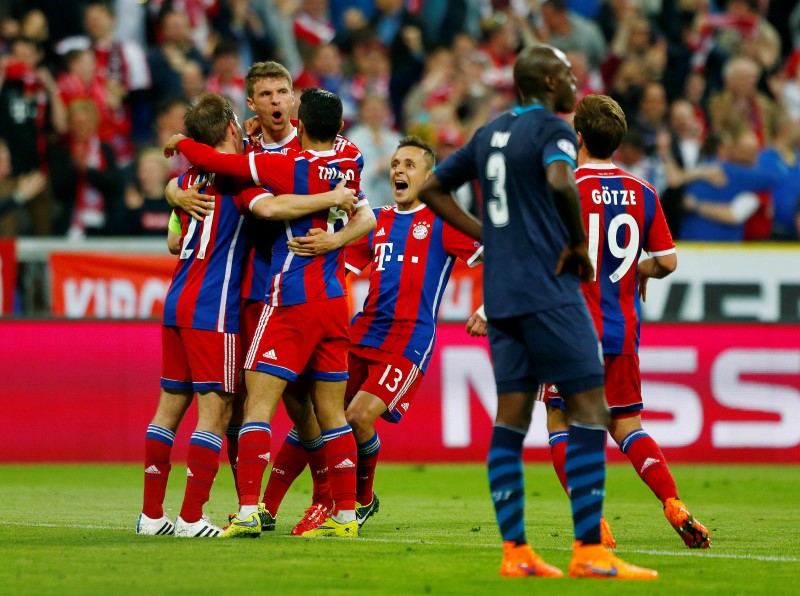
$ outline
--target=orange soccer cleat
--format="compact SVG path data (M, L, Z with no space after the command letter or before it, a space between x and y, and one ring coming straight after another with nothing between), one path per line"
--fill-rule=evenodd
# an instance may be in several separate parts
M586 545L577 540L574 545L573 556L569 566L568 573L569 577L574 578L612 579L619 580L650 580L659 578L657 571L636 566L625 562L611 553L602 544L592 544Z
M536 554L528 544L518 545L515 542L507 541L503 543L503 558L500 569L500 575L504 577L563 577L563 572L558 568L548 564L538 555Z
M664 512L667 519L681 537L688 548L703 549L709 548L711 545L710 535L706 527L693 517L684 504L678 498L668 498L664 507Z
M605 517L603 516L600 521L601 544L605 547L609 549L615 549L617 545L612 533L609 525Z

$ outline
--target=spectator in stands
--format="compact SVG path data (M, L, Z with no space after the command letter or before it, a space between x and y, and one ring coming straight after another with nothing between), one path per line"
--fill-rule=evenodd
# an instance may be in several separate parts
M373 208L395 204L389 178L390 162L402 135L390 129L391 116L388 104L384 97L377 95L367 95L362 101L359 107L359 123L348 131L347 137L361 149L364 159L364 168L361 175L361 187Z
M57 214L54 227L57 234L66 234L69 239L79 239L91 235L103 235L112 233L119 208L123 186L112 148L101 142L98 132L99 115L95 104L89 100L76 100L70 106L68 112L69 131L64 144L54 150L50 160L53 189L61 208Z
M655 187L659 195L666 186L666 172L664 163L658 155L648 153L644 134L638 127L630 127L626 137L619 147L614 157L614 162L622 169L629 172L639 178L643 179Z
M572 65L572 70L577 80L576 83L577 88L576 105L585 95L603 93L603 83L598 71L590 69L587 58L584 53L578 50L571 50L566 53L567 57Z
M772 120L776 114L776 105L772 99L763 92L758 91L758 82L761 75L761 68L753 59L742 56L731 59L724 67L724 89L710 96L708 109L712 131L718 134L735 129L753 129L762 146L771 142Z
M723 133L710 139L717 143L715 158L711 163L719 166L725 174L726 183L718 187L705 180L698 180L687 184L684 205L686 212L679 236L680 240L701 241L741 241L745 239L745 223L764 206L756 193L771 190L775 183L774 174L755 167L759 146L757 137L753 131L746 128Z
M668 107L665 89L659 82L649 82L644 87L637 111L631 124L642 132L644 138L645 148L648 155L652 155L655 151L656 139L661 132L668 130L666 118Z
M481 34L482 42L478 50L487 58L488 66L484 74L484 82L491 87L499 91L513 95L514 86L513 75L513 67L520 45L520 38L515 22L504 12L497 12L481 21Z
M43 192L47 185L47 178L42 172L36 171L21 175L17 178L12 178L11 157L6 141L0 140L0 237L15 237L20 226L17 221L18 210Z
M342 67L342 57L338 47L331 43L317 45L313 48L308 70L308 76L317 81L319 86L337 95L341 98L343 106L343 118L346 124L352 123L357 114L357 105L352 96L351 87L351 80L345 74Z
M206 91L220 95L229 100L233 106L237 116L243 121L247 113L245 82L242 66L239 59L239 51L235 43L226 40L219 43L214 51L211 70L206 82Z
M797 241L800 236L798 213L800 209L800 142L800 123L792 119L787 112L781 112L776 120L773 145L762 150L758 157L758 167L765 171L773 173L776 179L772 192L772 201L774 216L771 237L776 240L790 240Z
M61 134L66 131L66 112L58 93L58 88L49 71L40 65L43 53L36 43L26 38L18 38L12 41L9 54L0 64L0 137L13 149L11 153L12 173L16 176L46 168L48 144L52 133ZM41 199L31 204L31 230L24 230L39 235L49 235L51 231L51 195L46 191Z
M404 109L407 125L423 123L430 121L430 110L435 106L443 103L447 103L457 108L461 100L462 87L453 52L446 48L439 48L429 53L426 58L424 74L419 83L413 87L407 96ZM483 53L482 55L485 64L488 60Z
M336 35L336 31L329 17L330 13L328 0L300 0L300 7L293 17L293 32L298 44L301 56L306 61L310 59L317 47L331 43Z
M158 106L155 121L156 128L154 146L163 147L171 136L178 134L185 134L185 127L184 120L187 110L187 105L183 100L176 98L163 100ZM170 178L178 176L190 167L188 160L181 154L177 154L169 158Z
M197 62L189 61L184 66L181 75L182 94L181 97L183 102L189 106L195 105L200 96L206 91L206 80L201 67Z
M150 148L142 151L138 157L135 182L126 189L124 205L120 218L118 232L125 235L142 235L164 237L167 232L172 209L165 199L165 188L170 179L170 169L168 160L164 156L161 148Z
M199 50L193 44L189 18L186 13L174 11L165 12L161 20L161 43L150 51L148 58L151 73L153 94L157 101L166 97L179 97L181 93L181 72L188 61L198 62L206 73L208 69L206 60Z
M611 85L619 68L626 59L633 58L643 58L650 47L651 28L649 20L634 9L626 8L623 12L610 44L608 55L601 63L600 69L606 86ZM632 5L622 4L627 8Z
M389 62L387 53L375 36L370 34L355 41L352 51L352 60L355 70L352 81L351 91L352 97L356 102L361 102L368 94L377 94L388 98L389 82ZM394 123L393 116L391 120Z
M237 49L239 56L239 63L247 66L274 54L276 49L276 42L272 37L271 32L261 13L251 0L229 0L220 4L219 13L214 20L215 28L222 40L233 43Z
M570 11L565 0L545 0L541 6L542 25L537 32L541 40L564 51L571 50L579 50L584 52L592 69L598 68L605 59L607 54L607 47L606 42L598 26L594 23Z

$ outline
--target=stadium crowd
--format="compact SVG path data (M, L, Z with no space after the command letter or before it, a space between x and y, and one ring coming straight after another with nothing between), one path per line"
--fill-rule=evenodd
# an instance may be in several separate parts
M615 158L615 163L650 182L658 191L675 238L701 241L798 240L800 177L800 7L791 2L754 0L241 0L0 0L0 142L8 146L8 158L0 144L0 236L31 235L67 236L165 234L170 210L159 188L188 165L180 155L165 161L156 150L173 134L184 131L183 115L205 90L230 97L241 120L248 116L244 75L255 60L278 60L292 72L298 97L301 89L319 85L342 97L347 134L362 149L365 159L363 186L373 207L392 200L386 188L388 160L401 134L415 134L432 143L442 159L466 141L478 127L514 104L511 67L521 48L543 41L566 51L579 79L579 94L608 93L621 104L631 127ZM477 214L481 199L475 187L459 188L459 201Z

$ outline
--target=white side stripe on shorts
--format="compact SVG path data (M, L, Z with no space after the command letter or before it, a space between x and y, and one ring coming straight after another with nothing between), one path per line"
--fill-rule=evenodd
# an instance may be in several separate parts
M245 364L245 369L250 369L257 355L261 338L262 337L268 321L274 311L273 307L265 303L260 317L259 322L250 346Z

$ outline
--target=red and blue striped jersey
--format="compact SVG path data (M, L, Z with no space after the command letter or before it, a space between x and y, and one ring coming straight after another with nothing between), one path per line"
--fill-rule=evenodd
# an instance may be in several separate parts
M592 164L578 168L575 173L581 200L584 224L587 233L588 251L595 268L595 282L582 284L582 289L606 354L637 354L639 345L640 303L638 292L638 262L643 249L653 257L675 253L675 246L656 191L646 182L610 164Z
M243 185L229 178L207 173L193 167L178 178L180 188L185 189L207 177L209 181L201 192L214 197L214 210L200 223L181 210L175 210L181 221L182 234L180 254L165 301L163 325L231 333L239 333L239 301L241 280L246 250L243 228L244 216L249 210L245 197L238 195Z
M347 268L358 273L371 262L368 293L363 310L352 319L351 340L354 344L370 346L401 355L414 362L424 373L433 350L439 306L456 258L461 258L471 266L475 265L483 250L481 245L443 221L424 205L410 211L398 211L396 206L376 209L377 226L371 233L346 248Z

